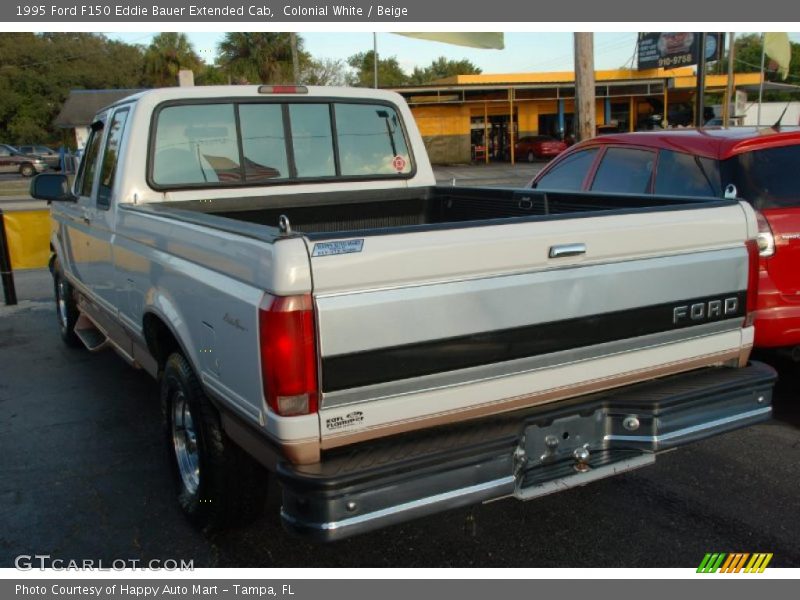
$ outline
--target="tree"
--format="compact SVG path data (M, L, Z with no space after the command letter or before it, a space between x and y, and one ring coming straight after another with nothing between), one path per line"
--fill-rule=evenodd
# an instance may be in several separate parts
M27 33L5 33L0 39L0 139L11 144L37 143L41 142L58 144L62 134L51 125L71 89L136 89L142 86L143 57L141 48L124 43L111 41L99 34L74 32L41 34Z
M347 63L355 72L348 75L348 83L353 86L364 87L372 87L374 83L374 51L370 50L353 55L347 59ZM403 71L395 57L383 58L378 58L378 85L384 87L392 87L404 85L409 81L408 75Z
M154 37L144 54L144 79L149 86L158 87L176 86L178 82L178 72L183 69L188 69L198 73L203 66L203 62L195 52L185 33L163 32Z
M294 83L292 62L291 37L289 33L277 32L228 32L218 47L219 55L217 62L218 66L235 81L251 83L273 84ZM303 40L298 35L297 40L298 58L302 73L312 59L303 48Z
M201 67L199 72L195 74L195 81L196 85L223 85L228 84L228 77L221 68L211 64L205 64Z
M306 66L305 69L301 69L301 82L308 85L319 85L342 86L347 84L347 75L343 61L331 59L311 59Z
M428 67L422 68L416 67L410 76L409 83L416 84L423 84L430 83L437 80L458 75L464 75L481 74L483 71L467 59L457 60L450 60L443 56L431 62Z

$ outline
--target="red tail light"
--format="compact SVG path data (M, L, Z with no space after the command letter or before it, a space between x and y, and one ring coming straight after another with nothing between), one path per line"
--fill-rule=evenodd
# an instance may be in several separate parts
M746 312L745 327L752 325L758 297L760 256L760 246L758 240L752 239L746 242L748 253L748 280L746 300Z
M260 347L264 395L270 409L281 416L303 415L318 412L317 359L315 337L315 320L311 294L297 296L279 297L266 296L259 311Z

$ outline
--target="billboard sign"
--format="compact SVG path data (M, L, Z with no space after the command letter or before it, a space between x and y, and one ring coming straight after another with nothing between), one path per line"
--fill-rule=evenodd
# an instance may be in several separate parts
M637 69L672 68L697 64L699 57L699 43L701 34L684 32L672 33L639 33ZM724 40L724 33L706 33L706 62L717 60L721 59Z

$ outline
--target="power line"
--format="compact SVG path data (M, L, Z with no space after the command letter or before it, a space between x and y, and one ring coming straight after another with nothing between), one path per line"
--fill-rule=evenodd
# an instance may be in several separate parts
M616 38L594 45L595 53L599 50L609 50L623 47L629 43L630 41L627 34L622 34ZM530 67L538 67L572 61L573 57L573 53L571 52L567 54L563 54L530 64Z

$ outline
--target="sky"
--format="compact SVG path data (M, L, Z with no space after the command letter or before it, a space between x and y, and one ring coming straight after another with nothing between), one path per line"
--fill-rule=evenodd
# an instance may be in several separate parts
M395 56L403 69L409 73L416 67L424 67L440 56L458 60L464 58L469 59L485 73L499 73L573 70L572 33L516 32L505 33L505 50L474 49L409 38L382 31L378 36L378 53L382 58ZM373 49L373 33L361 31L329 33L315 32L299 33L305 41L305 47L314 57L345 60L353 54ZM595 36L595 69L618 69L632 61L637 33L633 32L597 32ZM207 62L214 62L217 44L224 37L224 32L186 32L199 55ZM147 44L158 33L152 32L106 33L109 37L130 43ZM800 33L789 33L790 40L800 43Z

